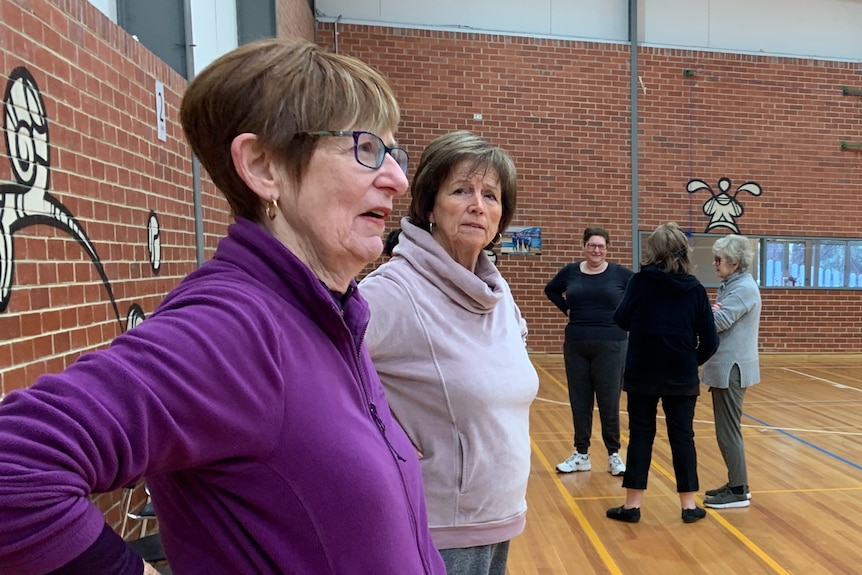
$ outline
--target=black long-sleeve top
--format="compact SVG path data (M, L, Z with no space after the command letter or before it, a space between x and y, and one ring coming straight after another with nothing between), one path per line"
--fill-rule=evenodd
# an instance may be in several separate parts
M634 272L618 264L610 263L601 274L586 274L580 271L580 263L572 263L563 267L547 284L544 291L549 300L570 318L564 335L568 341L581 340L626 340L626 334L614 321L613 315L625 291L628 280Z

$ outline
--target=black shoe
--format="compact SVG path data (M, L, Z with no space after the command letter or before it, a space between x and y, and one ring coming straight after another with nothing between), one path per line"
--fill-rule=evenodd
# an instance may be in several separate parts
M681 514L682 520L686 523L693 523L697 521L706 517L706 511L702 508L696 506L694 509L683 509Z
M631 508L627 509L623 506L612 508L607 510L606 515L607 517L612 519L630 523L634 523L639 522L641 514L639 508Z

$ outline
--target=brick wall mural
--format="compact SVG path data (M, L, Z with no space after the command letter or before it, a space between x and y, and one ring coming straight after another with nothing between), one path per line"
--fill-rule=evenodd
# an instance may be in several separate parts
M9 76L4 94L3 128L7 153L15 183L0 184L0 312L5 311L13 292L15 253L14 235L16 231L38 224L43 224L63 231L78 243L90 258L101 279L108 299L121 328L133 327L145 318L144 313L139 304L132 304L127 312L121 316L111 283L96 248L82 225L58 197L49 192L51 177L51 144L49 134L49 117L36 80L26 67L17 67ZM158 219L151 211L149 224L151 241L149 247L154 273L158 271L158 264L152 261L158 252Z

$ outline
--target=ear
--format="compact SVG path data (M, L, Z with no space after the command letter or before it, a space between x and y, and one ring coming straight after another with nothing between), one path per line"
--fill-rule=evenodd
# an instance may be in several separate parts
M248 188L265 201L279 198L280 192L277 175L276 168L272 161L272 156L261 146L257 136L251 133L243 133L235 137L231 144L231 155L235 170Z

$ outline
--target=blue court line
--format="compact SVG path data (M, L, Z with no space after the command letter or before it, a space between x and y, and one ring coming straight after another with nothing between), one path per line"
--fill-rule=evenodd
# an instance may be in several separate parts
M778 432L790 438L816 450L830 457L848 465L862 472L862 467L858 464L848 460L829 451L824 449L819 446L801 438L778 427L773 426L766 422L760 420L748 414L744 413L742 415L762 425Z

